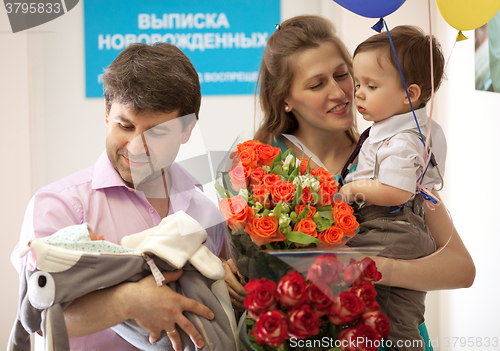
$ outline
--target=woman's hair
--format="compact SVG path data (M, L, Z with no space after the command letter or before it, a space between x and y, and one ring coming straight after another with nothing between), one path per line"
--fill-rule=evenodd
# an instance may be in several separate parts
M294 62L297 55L308 49L315 48L326 42L332 43L339 49L352 77L352 59L344 43L336 36L333 24L328 20L319 16L305 15L291 18L283 22L269 38L267 42L260 68L258 83L260 83L260 90L259 94L261 107L264 113L263 121L254 138L264 143L271 143L276 136L283 133L293 133L298 127L298 122L293 113L284 111L284 102L289 94L295 71ZM352 141L356 142L358 135L355 122L346 133Z
M425 34L419 27L406 25L401 25L390 30L390 34L405 81L407 85L416 84L420 87L421 91L420 100L424 106L430 100L432 92L430 56L430 36ZM397 63L393 52L387 31L370 37L359 45L354 52L354 56L362 52L378 50L380 54L387 55L391 64L398 70ZM444 75L445 59L438 41L433 36L432 43L434 87L436 92L439 87ZM401 87L404 88L403 84L401 79ZM379 60L383 58L379 55Z
M123 104L133 109L135 113L146 112L169 112L178 111L180 117L194 113L198 118L201 101L201 93L198 75L190 61L182 51L172 44L159 42L154 44L136 43L129 46L119 54L115 60L106 68L103 77L104 98L107 104L107 112L108 114L114 101Z

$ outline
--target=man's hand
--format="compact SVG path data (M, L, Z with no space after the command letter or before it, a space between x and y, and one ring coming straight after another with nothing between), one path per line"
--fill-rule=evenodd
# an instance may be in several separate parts
M245 310L244 304L243 304L245 297L248 293L244 288L242 284L238 281L237 276L238 273L237 268L231 258L224 265L224 267L226 274L224 279L226 283L229 293L231 297L231 301L234 309L241 312Z
M157 286L152 274L136 283L129 283L123 284L123 288L126 289L126 301L123 301L125 308L125 313L128 319L133 319L144 329L150 333L150 341L153 345L158 339L162 331L165 330L169 337L175 350L182 350L182 343L181 338L177 330L177 326L189 335L192 341L201 349L204 345L204 341L200 334L194 326L183 314L184 311L188 311L210 320L214 318L213 312L201 303L181 295L175 292L167 286L157 287ZM163 272L165 279L164 284L177 280L182 274L182 269L174 272Z

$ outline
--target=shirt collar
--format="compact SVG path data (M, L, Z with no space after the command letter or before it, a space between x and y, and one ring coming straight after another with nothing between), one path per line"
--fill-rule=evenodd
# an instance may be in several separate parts
M108 157L106 151L104 151L96 162L94 166L94 171L92 179L92 188L93 190L106 188L119 186L129 188L116 170L115 170Z
M371 128L369 138L370 144L376 143L386 139L401 131L408 129L415 129L417 128L414 117L412 112L401 114L402 115L396 115L379 122L374 123ZM415 116L421 129L427 125L427 120L428 120L425 107L415 111Z

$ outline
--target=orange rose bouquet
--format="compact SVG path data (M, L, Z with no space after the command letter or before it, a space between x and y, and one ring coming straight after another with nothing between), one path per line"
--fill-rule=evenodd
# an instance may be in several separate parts
M358 226L351 207L340 200L335 200L338 184L330 173L322 168L314 169L310 167L307 159L297 157L288 151L283 156L279 148L262 144L258 141L249 140L237 145L237 149L229 157L230 165L228 170L221 172L221 182L215 185L221 198L220 207L231 230L232 237L231 241L243 241L238 236L247 236L260 249L274 250L279 249L294 249L308 247L331 248L345 243L348 238L353 236Z

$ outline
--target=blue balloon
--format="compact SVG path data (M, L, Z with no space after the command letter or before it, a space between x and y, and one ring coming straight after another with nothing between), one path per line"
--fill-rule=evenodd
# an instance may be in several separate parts
M333 0L337 3L343 7L359 15L370 18L380 18L390 14L399 9L406 0Z

